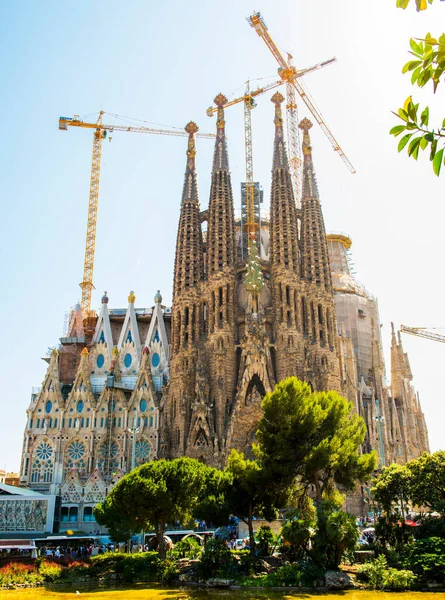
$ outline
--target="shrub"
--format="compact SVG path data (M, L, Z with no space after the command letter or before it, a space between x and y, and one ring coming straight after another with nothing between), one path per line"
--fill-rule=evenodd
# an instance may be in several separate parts
M427 538L433 537L437 537L445 539L445 518L441 516L441 518L429 516L424 516L418 523L418 525L415 529L414 533L417 540Z
M58 579L62 576L63 570L62 566L53 562L44 560L40 564L38 567L38 571L45 581L51 582Z
M313 540L313 549L311 552L311 556L316 564L325 569L337 569L342 559L345 552L355 548L359 533L355 516L340 510L336 510L336 505L328 501L323 501L317 508L317 532Z
M197 567L197 574L202 579L208 579L213 577L226 576L232 574L235 569L235 559L230 550L226 545L225 540L218 538L211 538L206 542L202 556L199 564Z
M431 579L438 582L445 582L445 540L438 537L429 538L418 540L405 548L402 554L402 562L403 566L410 569L420 576L421 579L426 580Z
M260 555L264 556L268 556L272 553L276 543L276 537L269 526L265 525L261 525L256 534L257 543L257 547Z
M417 578L412 571L387 568L387 559L382 553L374 560L370 561L359 567L358 574L359 579L366 582L371 589L376 589L380 590L385 589L399 590L411 588Z
M91 573L93 576L107 572L118 572L122 573L123 571L122 561L125 559L126 555L122 553L108 552L107 553L100 555L95 556L91 558L90 565Z
M168 551L168 555L170 558L174 558L178 559L181 558L198 559L202 552L201 546L199 542L195 537L190 536L184 539L183 539L176 543L172 550Z
M0 568L0 586L11 584L30 584L42 581L43 577L38 573L36 565L32 564L27 564L16 562L12 562Z
M123 560L119 562L116 572L121 572L125 581L130 582L136 580L152 581L156 580L160 577L163 578L163 569L161 569L161 561L157 552L143 552L145 553L127 554L122 556L124 556Z

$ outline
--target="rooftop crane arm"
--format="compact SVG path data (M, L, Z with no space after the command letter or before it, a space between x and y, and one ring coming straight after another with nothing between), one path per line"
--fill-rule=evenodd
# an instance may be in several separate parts
M416 327L412 327L401 325L400 327L400 331L406 333L420 337L440 342L445 343L445 335L435 333L428 331L424 328Z

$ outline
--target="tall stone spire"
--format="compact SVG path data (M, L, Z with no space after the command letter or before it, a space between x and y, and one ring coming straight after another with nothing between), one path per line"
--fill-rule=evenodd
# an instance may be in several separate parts
M276 380L278 381L293 375L303 378L304 348L303 349L301 284L299 260L299 252L297 214L283 133L282 103L285 98L278 92L272 96L271 100L275 106L275 133L272 172L270 220L270 251L274 339L284 345L287 351L276 354Z
M303 153L304 157L303 174L302 215L302 275L307 281L325 289L330 292L332 288L329 258L323 216L320 203L318 189L313 166L312 150L309 133L312 123L306 118L300 122L299 126L303 131Z
M182 197L181 209L177 236L174 283L173 303L185 291L196 286L202 278L203 272L203 250L199 200L198 195L197 176L195 162L196 151L195 140L195 134L198 130L197 125L191 121L186 125L185 131L189 134L187 152L187 162Z
M207 276L223 270L227 267L234 268L235 262L235 235L233 199L225 130L224 111L223 107L228 99L222 94L218 94L214 100L218 108L217 119L217 135L215 145L209 206L207 242Z
M196 151L195 142L195 133L199 130L195 122L189 122L185 128L188 134L187 161L177 239L175 265L173 303L173 314L171 330L171 354L169 391L164 410L164 430L161 450L164 455L179 456L184 455L186 439L185 433L188 429L195 386L198 341L202 332L201 286L203 277L203 246L195 162Z
M279 265L292 272L299 274L298 238L297 215L287 154L284 140L282 110L281 105L285 98L277 91L271 99L275 106L275 133L272 176L270 227L270 256L272 266Z
M317 390L330 389L341 390L337 351L337 327L329 255L324 222L312 160L312 150L309 134L312 123L305 117L298 126L303 130L303 153L304 157L303 176L301 239L301 250L302 260L301 271L306 291L303 313L304 330L311 342L306 364L306 376Z

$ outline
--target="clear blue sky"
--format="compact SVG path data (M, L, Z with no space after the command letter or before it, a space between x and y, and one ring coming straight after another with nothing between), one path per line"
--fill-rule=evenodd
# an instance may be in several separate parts
M2 263L2 392L0 410L0 468L18 469L27 407L32 385L40 386L47 365L40 359L62 334L65 312L78 300L82 275L92 138L87 130L58 131L58 117L79 114L94 118L100 110L182 128L192 118L203 131L214 131L215 123L204 112L218 92L240 96L246 79L275 76L276 64L262 41L244 19L254 8L262 12L273 37L284 50L290 50L299 69L336 55L338 63L306 78L306 83L358 173L352 177L319 130L312 129L315 163L327 229L349 233L359 280L379 299L384 340L388 351L390 323L427 326L445 326L443 267L444 179L436 179L425 156L417 163L397 154L395 141L386 134L397 119L390 113L412 92L408 77L401 74L401 66L408 60L408 37L437 33L444 20L445 6L438 2L422 14L394 9L395 1L272 0L213 2L203 0L158 2L153 0L56 2L55 0L0 3L0 71L3 83L0 98L0 192L3 205L0 236ZM171 303L174 247L185 163L185 139L115 132L111 143L104 143L101 180L93 305L98 306L103 290L108 290L111 307L125 306L129 289L135 289L138 306L151 306L155 289L161 289L165 302ZM429 427L432 450L443 448L444 394L441 378L445 357L445 345L406 336L405 342ZM267 97L262 97L254 114L254 169L265 190L268 203L272 154L273 108ZM240 105L226 111L235 202L239 205L239 183L244 177L242 111ZM201 140L197 157L201 204L207 206L213 143ZM415 99L430 103L438 123L445 90L440 89L434 101L430 91L415 91Z

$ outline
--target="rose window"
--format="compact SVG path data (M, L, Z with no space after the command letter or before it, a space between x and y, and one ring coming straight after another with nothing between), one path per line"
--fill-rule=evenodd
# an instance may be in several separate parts
M84 456L85 452L85 447L83 443L76 441L71 443L68 450L69 454L69 457L73 460L78 460L82 458Z
M36 453L38 458L44 460L48 459L52 456L53 450L51 445L46 442L42 442L37 448Z
M150 446L147 441L143 440L140 440L136 442L135 447L135 455L138 460L138 462L144 462L148 457L150 453Z

